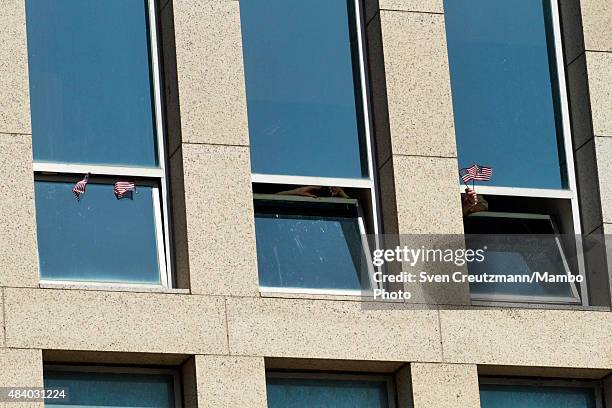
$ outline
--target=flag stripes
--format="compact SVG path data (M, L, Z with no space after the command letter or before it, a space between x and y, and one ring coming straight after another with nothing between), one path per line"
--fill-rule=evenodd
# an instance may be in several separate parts
M130 181L117 181L114 185L114 193L117 199L120 199L126 197L133 198L133 192L136 190L135 183Z
M77 182L73 188L72 191L76 197L77 201L80 201L81 195L85 194L87 184L89 179L89 173L87 173L84 177L84 178Z

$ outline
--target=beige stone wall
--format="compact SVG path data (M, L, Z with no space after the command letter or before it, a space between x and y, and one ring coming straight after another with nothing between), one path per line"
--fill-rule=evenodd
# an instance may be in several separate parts
M487 310L421 310L367 307L355 300L322 300L260 297L258 290L246 107L239 18L239 2L231 0L169 0L160 2L164 64L175 245L180 287L189 290L164 293L144 293L97 290L39 288L34 209L24 0L7 0L0 7L0 157L0 282L2 304L0 346L0 386L42 386L43 352L49 360L75 363L89 351L87 362L110 362L175 365L187 359L182 369L186 391L185 406L265 406L265 359L292 359L345 361L336 367L361 367L366 371L376 371L378 366L361 362L388 364L404 367L395 373L401 407L478 407L478 365L565 368L568 376L580 369L598 369L598 375L612 371L612 313L599 311ZM385 228L400 233L462 233L462 226L457 183L457 165L442 0L367 0L373 106ZM604 223L612 227L612 175L609 171L612 152L610 35L606 24L610 10L605 0L583 0L582 7L587 52L583 57L588 68L588 83ZM465 287L454 298L461 304L466 295Z

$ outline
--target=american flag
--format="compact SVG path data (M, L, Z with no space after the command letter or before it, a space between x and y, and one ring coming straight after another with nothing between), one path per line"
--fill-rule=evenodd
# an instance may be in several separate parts
M477 165L479 164L474 164L471 166L460 170L460 176L464 183L466 183L473 180L478 181L490 181L492 177L492 168L487 166Z
M132 199L133 197L133 192L136 190L134 182L127 181L117 181L114 185L114 193L117 199L121 199L128 196Z
M84 177L84 178L77 182L75 185L72 190L78 202L79 200L80 202L81 195L85 193L87 184L89 179L89 173L87 173Z

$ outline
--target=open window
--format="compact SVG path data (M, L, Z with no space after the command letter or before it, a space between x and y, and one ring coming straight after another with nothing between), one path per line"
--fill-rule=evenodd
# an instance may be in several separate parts
M155 0L27 0L26 5L32 130L38 247L41 282L45 284L130 285L173 287L168 214L166 163L155 5ZM134 183L130 198L117 199L113 188L115 182ZM86 174L90 174L85 190L78 201L71 190Z
M462 169L475 163L493 167L493 179L488 183L476 182L474 187L481 200L487 200L490 214L478 213L464 217L465 234L496 234L496 240L506 234L515 247L494 252L485 264L471 265L470 273L500 273L511 270L515 273L541 267L551 267L551 273L585 277L585 269L580 238L581 228L565 77L561 31L557 0L477 0L466 2L459 0L445 0L445 15L459 165ZM552 285L528 287L514 284L513 290L509 285L471 285L473 300L589 304L587 284ZM521 234L536 247L542 246L540 255L518 240L516 234ZM460 185L461 193L466 186Z
M357 295L371 288L370 270L363 264L368 251L362 245L362 235L379 233L378 210L370 129L370 119L364 51L363 15L361 0L245 0L240 3L249 127L251 162L260 285L262 291Z

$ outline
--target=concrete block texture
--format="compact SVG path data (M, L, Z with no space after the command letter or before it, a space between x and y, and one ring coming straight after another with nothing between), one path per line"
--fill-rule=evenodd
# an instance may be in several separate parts
M410 367L411 371L414 408L429 408L433 407L440 408L479 408L480 404L477 366L469 364L449 364L413 363Z
M440 310L440 321L445 362L458 363L536 366L579 368L595 368L612 369L612 313L606 312L534 310Z
M196 383L199 408L227 407L267 408L265 367L263 357L204 356L198 354L195 358Z
M585 47L587 50L608 51L612 51L612 35L610 35L610 29L609 22L612 21L612 3L608 0L580 0L583 26Z
M182 127L182 142L239 145L248 145L247 113L239 9L239 1L197 0L173 0L178 86Z
M457 160L452 158L439 158L399 156L393 156L393 165L399 229L399 234L463 234L463 225Z
M390 10L403 11L416 12L439 13L443 13L444 11L443 0L380 0L380 10Z
M32 158L31 135L9 135L0 133L0 173L2 177L0 184L0 229L0 286L37 286L39 278L36 233L34 195L34 182L32 166Z
M612 84L612 52L587 52L587 66L593 125L593 131L596 136L612 136L612 87L609 85ZM609 31L606 32L610 35Z
M255 296L259 293L252 193L250 178L250 167L248 147L201 145L183 144L182 149L185 197L185 207L189 256L189 271L192 293L203 294L245 296Z
M456 147L452 105L450 78L445 30L444 16L439 14L395 12L382 10L380 14L383 44L390 127L393 154L431 156L456 157Z
M6 288L5 295L6 347L60 349L162 353L203 354L221 354L227 352L227 341L225 323L224 302L222 298L187 295L120 292L36 289L16 289Z
M33 349L0 349L0 387L43 387L43 377L42 354L41 350ZM0 408L44 408L44 402L18 402L0 401Z
M28 75L28 61L25 4L25 0L3 0L1 8L0 22L0 63L0 133L32 134L31 128Z
M604 223L612 223L612 138L604 137L595 137L595 148L597 160L597 168L599 176L599 189L601 200L603 219Z
M399 305L381 305L381 310L366 310L360 302L346 302L301 300L230 298L227 302L228 326L231 354L271 357L317 358L334 359L400 361L440 361L441 353L436 310L400 310Z
M598 178L598 169L595 148L595 141L592 139L580 147L574 154L576 176L578 187L578 195L580 206L581 225L583 234L588 234L602 225L602 210Z

